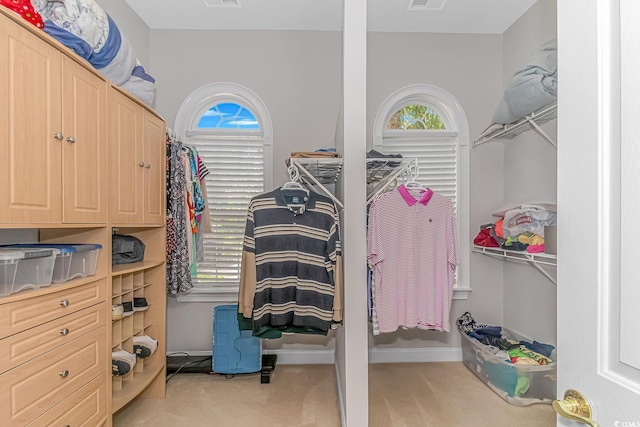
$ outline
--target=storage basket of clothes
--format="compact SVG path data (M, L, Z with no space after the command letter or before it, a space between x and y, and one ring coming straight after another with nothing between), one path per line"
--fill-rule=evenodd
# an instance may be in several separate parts
M469 313L465 313L457 322L462 338L463 363L485 384L510 404L518 406L526 406L538 403L551 403L556 397L556 349L551 345L531 340L507 328L498 326L476 325Z

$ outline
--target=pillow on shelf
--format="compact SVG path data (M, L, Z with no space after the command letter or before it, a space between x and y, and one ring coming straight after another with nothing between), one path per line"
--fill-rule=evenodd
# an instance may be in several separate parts
M555 38L544 44L538 52L528 60L526 65L515 72L506 89L503 97L496 109L492 119L494 123L503 124L512 123L556 101L557 97L557 43Z
M44 19L44 31L64 45L86 60L109 80L115 84L122 87L149 105L153 102L154 94L154 79L146 73L137 59L130 44L121 33L117 25L101 6L93 0L60 0L56 1L32 0L32 4Z

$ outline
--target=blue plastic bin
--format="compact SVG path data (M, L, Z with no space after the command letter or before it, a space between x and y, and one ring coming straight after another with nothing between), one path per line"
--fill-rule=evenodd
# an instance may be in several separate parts
M216 373L227 374L254 373L261 371L261 339L252 336L252 331L240 331L237 316L238 310L237 305L222 305L214 308L213 333L213 347L212 370Z

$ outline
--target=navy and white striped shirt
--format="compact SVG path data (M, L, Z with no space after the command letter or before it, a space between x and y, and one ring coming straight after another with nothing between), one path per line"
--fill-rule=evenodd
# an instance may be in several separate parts
M326 334L334 322L341 320L340 279L335 266L341 262L338 211L330 198L311 191L307 194L302 189L278 189L252 198L248 209L243 248L243 260L239 299L239 310L245 318L253 317L254 335L259 335L261 330L278 329L284 332L291 331Z

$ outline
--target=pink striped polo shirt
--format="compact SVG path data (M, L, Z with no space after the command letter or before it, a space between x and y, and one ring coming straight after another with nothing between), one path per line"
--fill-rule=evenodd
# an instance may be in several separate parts
M372 202L369 215L368 238L368 262L374 270L375 304L381 333L393 332L399 328L414 328L450 331L449 317L455 270L458 263L456 223L453 205L450 199L428 190L409 190L402 184L397 190L377 196Z

